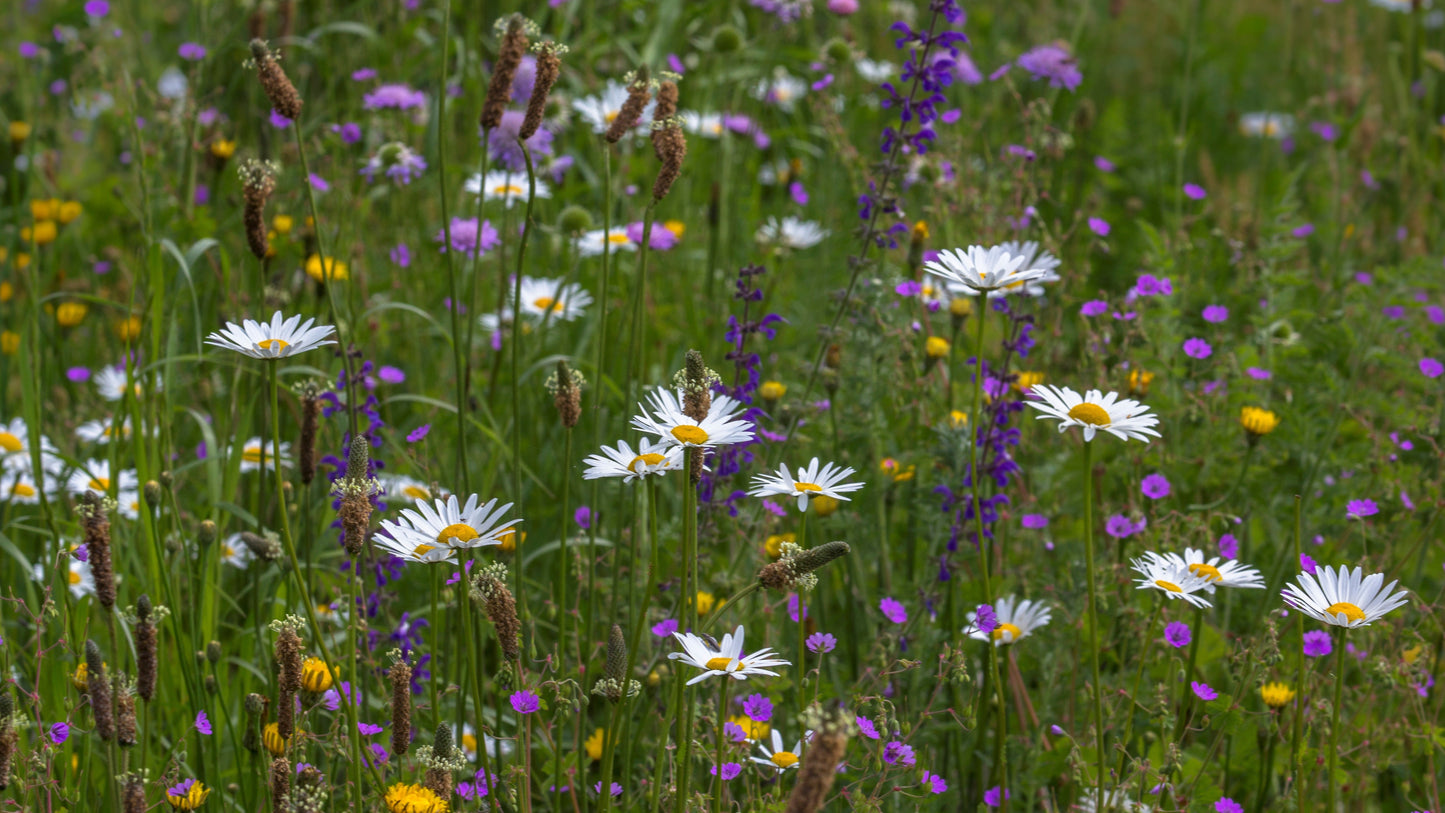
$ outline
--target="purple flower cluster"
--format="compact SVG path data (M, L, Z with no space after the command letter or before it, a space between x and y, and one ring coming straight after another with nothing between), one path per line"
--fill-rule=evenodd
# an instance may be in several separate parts
M952 58L959 53L958 46L968 40L962 32L945 29L935 33L934 28L940 16L950 25L962 25L965 19L963 11L954 0L935 0L929 4L933 15L929 30L914 30L906 22L898 21L889 28L900 35L894 44L898 50L913 46L902 68L901 84L910 85L910 91L905 97L893 82L885 82L880 87L884 93L883 108L898 108L901 127L897 131L891 126L883 128L882 153L891 154L900 140L919 154L926 153L936 134L930 125L939 117L938 106L947 100L942 90L954 81L954 59L930 54L935 49L945 49ZM905 132L916 122L912 134Z
M1063 88L1073 91L1082 81L1082 74L1078 67L1075 59L1064 47L1054 44L1047 44L1034 48L1020 56L1015 63L1021 68L1030 73L1035 80L1047 80L1051 87Z

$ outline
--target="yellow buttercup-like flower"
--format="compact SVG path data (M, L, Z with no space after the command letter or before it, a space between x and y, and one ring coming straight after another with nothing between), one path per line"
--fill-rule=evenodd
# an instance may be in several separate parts
M498 538L500 543L500 550L505 553L511 553L515 551L519 543L515 530L508 530ZM527 536L526 532L521 532L520 542L524 544Z
M285 752L291 738L284 739L280 736L278 723L273 722L266 725L263 730L262 741L267 751L273 756L282 756Z
M605 733L604 729L599 727L584 741L583 746L586 754L591 761L599 761L602 757L604 743Z
M36 221L49 220L54 220L58 215L61 200L52 198L50 199L34 199L30 201L30 207L32 219Z
M11 301L14 295L14 286L8 281L4 281L0 283L0 303L5 303ZM0 254L0 262L4 259L3 254Z
M237 145L234 140L219 139L211 143L210 148L210 154L215 157L221 159L229 159L234 155Z
M668 220L661 225L673 234L679 241L684 235L686 227L682 221L676 220Z
M820 517L826 517L831 515L837 511L841 501L833 497L826 495L819 495L810 498L810 508Z
M385 802L389 813L448 813L450 804L426 786L403 783L397 783L389 787L385 796Z
M15 355L18 351L20 344L20 335L12 331L6 330L0 332L0 353L7 355Z
M773 559L777 559L781 557L781 545L785 543L796 543L796 535L792 533L770 535L766 538L764 548L768 556Z
M785 394L787 389L785 385L777 381L765 381L760 385L758 390L759 394L765 401L774 402L781 399Z
M131 316L118 322L115 329L118 337L121 341L126 342L134 341L140 336L142 328L142 320L137 316Z
M82 323L88 312L88 306L82 302L71 301L62 303L56 308L56 320L62 327L71 328L75 327Z
M1269 707L1277 709L1283 707L1292 701L1296 692L1286 684L1278 682L1270 682L1262 685L1259 691L1263 700Z
M32 242L38 246L47 245L55 241L58 235L58 228L54 220L37 220L33 227L21 228L21 239L25 242Z
M1241 409L1240 423L1252 441L1271 433L1276 429L1280 422L1278 416L1271 411L1251 406L1246 406Z
M177 785L168 789L166 799L173 809L184 811L193 811L200 807L206 800L211 790L198 780L188 779Z
M1025 393L1033 386L1043 383L1044 379L1044 374L1040 372L1026 372L1022 371L1017 374L1017 380L1011 385L1016 392Z
M1148 396L1150 384L1156 375L1141 368L1135 368L1130 371L1128 379L1128 391L1131 396Z
M748 740L757 741L767 736L771 730L769 724L755 721L745 715L735 715L729 717L727 721L736 725L741 729Z
M952 410L949 414L948 418L950 427L956 429L961 429L967 426L969 419L967 413L959 410Z
M705 616L709 614L713 608L716 602L715 597L709 592L700 591L696 594L698 613L699 616Z
M294 218L288 215L280 214L273 216L272 227L277 234L284 235L289 234L294 225Z
M21 121L12 121L9 125L9 135L12 143L18 144L28 139L32 131L32 127L29 123Z
M931 336L926 340L925 347L925 351L928 358L933 359L940 359L948 355L951 347L949 341L939 336Z
M972 315L973 307L971 299L964 297L957 297L950 300L949 305L949 311L951 316L958 318L965 318Z
M322 659L308 656L302 664L302 686L306 691L319 694L326 691L332 687L335 677L335 670L328 667Z
M324 263L325 269L323 273L323 259L318 255L312 255L306 260L305 270L309 277L319 282L327 280L349 280L349 269L346 263L331 257L326 258Z
M79 218L83 212L83 208L82 204L76 201L65 201L58 206L56 219L63 225L68 224Z

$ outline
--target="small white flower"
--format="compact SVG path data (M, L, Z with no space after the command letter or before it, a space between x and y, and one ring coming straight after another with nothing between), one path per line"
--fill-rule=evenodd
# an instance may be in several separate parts
M131 418L127 416L121 420L118 430L111 419L100 419L88 421L76 427L75 434L78 439L85 442L100 444L107 444L111 442L113 432L122 440L128 440L131 435Z
M0 459L8 459L12 456L21 456L28 459L30 454L28 424L21 418L13 418L7 423L0 423ZM51 453L55 451L53 444L42 435L40 439L42 453Z
M683 647L684 651L670 653L668 657L704 671L687 682L692 685L714 676L723 676L745 681L750 675L778 676L776 672L770 671L767 667L791 665L789 661L779 659L770 647L745 655L743 651L744 637L744 627L739 625L733 633L724 634L720 644L691 632L687 633L673 632L674 636Z
M525 173L515 173L504 170L490 170L484 177L479 174L474 174L467 179L464 185L464 192L473 196L481 194L486 201L498 200L503 201L505 208L510 209L516 202L526 202L530 183ZM535 199L551 198L551 191L545 180L537 179L535 186Z
M758 230L755 237L758 242L796 250L806 249L816 245L829 235L829 231L820 227L817 223L790 216L785 217L781 220L770 216Z
M1131 560L1131 567L1144 578L1136 580L1137 589L1157 589L1170 599L1181 599L1197 607L1211 607L1211 603L1201 594L1209 583L1204 577L1192 573L1185 562L1168 559L1153 553L1146 553L1144 558Z
M999 247L1011 255L1025 257L1019 269L1037 272L1038 276L1026 281L1018 281L990 292L986 295L991 299L1016 294L1022 294L1032 297L1041 297L1045 292L1044 284L1060 281L1061 277L1056 271L1062 262L1050 252L1043 250L1036 241L1021 242L1011 241L1002 243ZM961 292L971 296L976 295L976 291L966 286L957 286L963 289Z
M898 67L888 61L881 61L864 58L858 58L853 64L859 76L867 82L877 84L890 80L898 75Z
M780 774L791 768L797 768L800 762L803 739L798 740L791 751L785 749L783 738L777 729L773 728L770 732L771 747L763 741L758 741L758 748L763 757L749 757L752 762L774 769Z
M737 417L737 402L726 396L715 396L707 417L699 422L683 414L680 399L671 389L658 388L648 394L651 410L640 404L643 414L633 417L632 425L641 432L654 435L670 446L712 448L750 440L753 436L751 423Z
M621 440L616 447L603 446L600 455L589 455L583 462L590 467L584 473L584 479L597 479L605 477L621 477L627 482L670 471L680 470L683 466L683 447L643 440L635 453L627 441Z
M273 439L268 445L259 437L252 437L242 446L240 472L252 472L259 471L264 465L267 469L275 471L279 456L279 462L282 467L290 467L292 462L289 456L291 446L290 442L283 442L280 446L278 455L277 445Z
M754 475L753 488L748 492L750 496L761 497L775 496L796 497L799 511L806 511L810 497L825 496L846 501L851 499L843 494L863 488L865 484L860 482L850 483L842 482L855 472L852 468L841 468L830 462L821 466L818 458L814 457L806 467L797 470L795 476L784 462L776 473Z
M1279 140L1289 137L1295 129L1295 118L1289 114L1269 112L1254 112L1243 114L1238 121L1238 126L1241 133L1248 136L1263 137Z
M169 66L163 72L157 81L157 92L161 97L172 100L182 99L186 96L188 88L188 81L184 73L175 66Z
M590 294L578 283L568 283L562 278L536 278L523 276L520 281L520 308L522 315L539 322L550 313L553 320L570 321L583 315L585 309L593 300ZM511 293L509 289L507 310L511 310Z
M637 247L631 240L624 229L614 228L609 231L600 229L587 232L578 237L577 250L580 257L601 256L604 252L604 247L610 245L610 252L625 251L635 251Z
M724 117L718 113L700 113L693 111L682 111L679 115L685 132L716 140L721 137L726 129Z
M808 89L808 83L796 77L791 76L784 68L779 67L774 70L772 77L760 80L753 88L753 97L772 104L787 112L793 111L798 100L804 96Z
M96 594L96 585L92 570L88 562L83 562L71 555L68 560L67 582L68 588L73 598L79 599ZM33 567L32 572L34 580L43 583L48 579L45 567L37 562Z
M1106 395L1097 390L1089 390L1083 396L1070 388L1038 383L1029 389L1032 398L1023 402L1045 414L1036 417L1040 420L1052 418L1060 421L1059 428L1060 433L1072 426L1082 426L1085 441L1092 441L1097 431L1104 431L1122 440L1138 439L1147 443L1149 437L1161 437L1153 428L1159 420L1147 407L1131 399L1120 400L1117 393L1111 392Z
M1294 584L1286 586L1281 592L1285 602L1296 609L1326 624L1351 628L1368 625L1387 613L1407 603L1407 590L1393 592L1399 581L1393 581L1382 588L1384 574L1377 573L1364 576L1361 567L1350 570L1342 565L1335 571L1328 567L1320 567L1314 574L1301 573Z
M1035 630L1048 624L1051 619L1051 610L1045 603L1028 600L1018 600L1014 595L996 600L994 607L998 625L989 633L985 633L977 627L976 612L968 612L969 625L963 632L978 641L991 641L996 647L1014 643L1029 635Z
M282 312L278 310L273 315L269 323L261 323L248 319L239 325L229 322L220 331L210 334L206 340L207 344L236 351L253 358L271 360L293 356L321 346L335 344L335 340L330 338L334 331L333 326L323 325L312 327L315 319L308 319L302 324L300 314L283 320Z
M994 247L970 246L966 249L945 249L939 252L937 259L925 262L924 270L948 281L955 292L989 293L1025 283L1043 276L1044 270L1025 267L1026 256L1009 252L1007 244Z
M0 468L0 502L7 501L22 504L38 504L41 492L49 497L55 495L60 474L65 466L62 460L48 453L42 455L41 475L38 479L34 474L29 455L13 455L6 458Z
M453 494L445 500L417 501L414 509L403 509L400 520L384 520L380 525L386 536L379 534L374 537L380 545L402 557L422 562L455 561L455 550L501 544L503 536L514 529L521 519L503 520L503 515L514 505L510 503L498 507L496 498L478 507L479 497L473 493L463 506Z
M251 549L243 542L239 533L233 533L221 541L220 552L221 560L224 564L241 569L245 569L254 556Z
M377 477L382 488L382 494L387 498L411 501L432 499L433 495L429 485L416 479L402 475L388 474Z
M95 372L94 379L99 395L106 401L120 401L125 395L128 389L135 399L141 399L144 395L146 385L154 392L162 391L162 386L155 376L144 377L138 376L133 369L129 377L123 365L102 367Z
M89 490L105 496L114 484L119 492L133 492L139 488L138 474L133 470L123 470L116 476L113 484L109 461L90 459L70 475L67 486L68 492L79 495Z
M1183 556L1176 553L1148 554L1168 561L1176 565L1183 565L1189 572L1206 579L1206 591L1212 594L1218 586L1236 588L1264 588L1265 584L1261 573L1256 569L1233 560L1221 561L1220 556L1206 558L1204 551L1187 547Z

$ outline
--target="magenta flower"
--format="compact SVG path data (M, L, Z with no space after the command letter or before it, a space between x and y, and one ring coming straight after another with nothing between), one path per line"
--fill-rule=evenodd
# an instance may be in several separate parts
M1233 559L1237 557L1238 551L1238 541L1234 535L1226 533L1221 536L1218 542L1218 547L1219 555L1227 559Z
M612 797L620 797L623 792L623 788L621 784L613 781L610 786L610 792ZM601 794L602 790L601 781L594 783L593 789L594 793ZM726 773L726 766L724 766L725 771Z
M660 638L668 638L679 629L679 622L674 619L667 619L651 627L651 632L656 636Z
M60 722L52 725L49 729L48 736L53 744L58 745L65 743L68 738L70 727L68 723Z
M1106 220L1096 217L1089 217L1087 223L1088 227L1092 232L1101 237L1108 236L1111 230L1111 226Z
M1095 156L1094 163L1096 168L1105 173L1111 173L1115 171L1116 167L1115 163L1102 156Z
M997 616L993 607L988 604L982 604L977 608L975 622L979 630L985 634L990 634L999 624Z
M107 16L110 10L110 4L105 0L88 0L84 6L85 13L89 16L99 18Z
M1082 74L1075 59L1065 48L1055 44L1048 44L1036 47L1021 55L1016 61L1017 66L1030 73L1035 80L1048 80L1050 87L1063 88L1073 91L1082 81Z
M788 596L788 611L790 619L795 622L800 621L799 614L799 597L797 593L790 593ZM808 610L806 604L802 608L802 614L803 618L808 618Z
M1176 621L1166 625L1164 632L1165 640L1171 645L1177 648L1183 647L1187 645L1191 642L1192 638L1191 630L1186 623Z
M1184 353L1188 356L1195 359L1207 359L1212 353L1212 348L1206 340L1197 337L1186 340L1183 345Z
M1106 522L1105 530L1108 535L1117 539L1124 539L1143 531L1147 526L1147 521L1141 518L1137 524L1124 515L1113 515Z
M885 597L880 601L879 608L888 619L896 624L902 624L907 622L908 618L907 611L903 604L890 597Z
M418 427L406 435L406 440L411 443L415 443L420 441L426 437L430 430L430 424L428 423Z
M1220 305L1209 305L1204 308L1202 312L1202 317L1206 322L1213 323L1221 323L1227 320L1229 316L1229 312L1227 307Z
M1428 378L1433 379L1440 377L1445 370L1445 366L1437 359L1430 357L1425 357L1420 360L1418 365L1420 372Z
M197 713L194 723L194 727L196 731L203 735L210 736L213 732L211 724L205 712L201 711Z
M1003 800L1012 798L1009 791L998 786L995 786L985 791L983 799L985 804L989 807L1000 807Z
M1315 232L1315 226L1311 223L1306 223L1292 230L1292 235L1297 238L1306 238Z
M1318 564L1307 554L1301 553L1299 557L1300 562L1300 566L1303 572L1309 573L1313 573L1318 569Z
M275 129L285 129L291 126L292 120L284 116L274 109L269 112L269 122Z
M1214 809L1217 813L1244 813L1244 808L1240 804L1228 797L1223 797L1215 804Z
M202 60L206 56L207 50L204 46L191 42L181 43L178 49L178 55L183 59L190 61L197 61Z
M1104 314L1108 309L1108 305L1106 301L1102 300L1090 300L1082 305L1080 309L1081 316L1090 317L1098 316Z
M819 654L824 654L833 651L836 646L836 637L827 633L818 632L811 635L805 640L805 644L809 651Z
M901 741L894 740L888 743L884 748L883 757L885 763L892 765L896 764L913 765L917 761L912 747Z
M77 383L81 383L89 380L91 376L91 372L86 366L69 367L66 372L66 376L69 381Z
M1172 282L1171 278L1159 278L1151 274L1146 273L1140 275L1130 293L1136 296L1153 296L1158 295L1165 296L1173 294Z
M1303 639L1303 651L1306 656L1313 657L1321 657L1329 655L1333 650L1331 638L1328 632L1316 630L1304 633Z
M475 218L454 218L450 222L451 249L468 254L476 252L482 255L501 244L500 238L495 228L486 220L479 221ZM438 230L434 239L444 245L439 249L443 252L447 251L445 230Z
M397 245L390 251L390 258L393 263L403 268L409 267L411 262L411 252L406 244L402 243Z
M742 764L735 762L725 762L722 766L722 780L729 781L740 775L742 771ZM713 766L710 770L711 775L717 776L718 771L717 767ZM597 787L600 788L600 782Z
M398 384L402 383L407 379L403 370L393 366L382 366L378 371L377 377L384 383L393 384Z
M509 700L511 705L516 712L520 714L529 714L538 711L540 707L540 697L531 691L525 690L521 690L510 695Z
M880 735L875 725L871 719L860 715L855 716L855 721L859 728L860 733L867 738L874 740L880 739Z
M1195 681L1191 681L1191 688L1194 694L1202 700L1208 701L1216 699L1218 695L1216 691L1211 688L1207 684Z
M1045 528L1049 525L1049 520L1046 516L1039 514L1025 514L1021 519L1021 523L1024 528L1031 529L1040 529Z
M1252 366L1245 369L1246 375L1255 380L1268 380L1273 376L1270 370Z
M358 722L358 731L364 736L372 736L380 733L384 730L382 726L363 722Z
M425 106L426 102L425 94L402 83L392 83L381 85L363 96L363 107L368 110L391 109L406 110Z
M1207 192L1203 187L1192 183L1186 183L1183 187L1183 192L1185 196L1193 200L1201 200L1207 197Z
M735 743L742 743L748 739L747 734L738 724L727 720L724 724L724 735Z
M947 791L948 787L944 779L940 776L925 770L922 779L922 786L928 789L934 794L941 794Z
M1148 498L1157 500L1169 496L1171 492L1171 485L1164 475L1157 473L1152 473L1141 480L1141 491Z
M1427 319L1433 324L1438 325L1445 324L1445 310L1438 306L1430 305L1425 308Z
M592 518L592 512L589 506L584 505L578 507L574 513L574 520L581 529L585 530L590 529Z
M752 720L756 722L765 723L770 721L773 713L773 705L769 698L761 694L753 694L745 698L743 705L745 714Z
M1377 505L1373 500L1367 499L1349 501L1347 505L1347 517L1353 519L1361 519L1377 514L1379 510Z

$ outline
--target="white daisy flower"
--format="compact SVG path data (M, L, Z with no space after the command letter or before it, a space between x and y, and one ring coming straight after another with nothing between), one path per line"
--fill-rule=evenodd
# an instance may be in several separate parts
M76 600L95 594L96 586L92 570L88 562L84 562L69 555L68 560L67 582L70 593ZM47 579L46 570L42 564L36 562L33 566L32 572L34 581L44 583Z
M1014 643L1031 634L1035 630L1048 624L1051 619L1051 609L1041 601L1019 600L1014 595L996 600L994 608L998 624L990 633L985 633L977 627L976 612L968 612L969 626L964 629L964 633L979 641L992 641L996 647Z
M1281 592L1285 602L1296 609L1326 624L1351 628L1368 625L1387 613L1407 603L1407 590L1393 592L1399 581L1393 581L1382 588L1384 576L1378 572L1365 577L1358 566L1352 571L1342 565L1337 571L1321 566L1314 574L1301 573L1294 584L1286 586Z
M117 434L122 441L131 439L131 420L128 415L122 419L117 430L111 419L100 419L84 422L75 429L75 436L81 441L98 444L107 444L111 441L112 433Z
M602 255L604 251L604 246L610 244L612 252L621 251L635 251L637 247L630 239L624 228L614 228L610 230L597 229L582 234L577 243L577 250L580 257L589 257Z
M1290 136L1295 130L1295 118L1289 114L1270 112L1253 112L1241 115L1238 121L1238 127L1241 133L1248 136L1263 137L1280 140Z
M7 459L13 455L29 458L29 435L28 426L23 418L13 418L7 423L0 423L0 459ZM40 439L42 454L55 452L55 448L48 439L42 435Z
M572 103L573 111L598 134L604 134L619 114L628 96L627 87L617 82L610 80L601 92L595 95L580 97ZM655 100L648 102L633 132L641 134L649 132Z
M259 471L263 465L270 470L275 470L278 457L281 466L288 468L293 464L290 458L291 444L287 442L280 443L279 454L274 439L268 445L259 437L252 437L242 446L240 469L241 473Z
M136 492L140 486L136 470L121 470L118 475L111 475L109 460L90 459L70 475L67 485L68 492L79 495L89 490L102 495L107 494L113 484L112 480L114 476L116 489L123 497L126 492Z
M205 341L210 345L235 351L254 358L269 360L293 356L321 346L335 344L335 340L330 338L335 328L329 325L312 326L315 320L309 318L303 323L299 314L283 320L282 312L278 310L273 315L269 323L261 323L248 319L239 325L229 322L220 331L210 334Z
M482 194L484 201L501 200L509 210L516 202L525 202L528 194L529 184L526 174L500 170L490 170L484 176L475 173L464 182L464 191L471 196ZM535 199L551 198L551 190L544 180L538 178L535 187Z
M378 477L384 497L392 499L403 499L407 501L427 500L433 497L431 489L428 484L414 478L403 475L391 474L385 474Z
M65 465L57 458L46 453L42 458L41 476L37 478L34 474L29 456L13 455L5 459L0 469L0 502L6 501L22 504L38 504L41 492L52 497L56 492L59 475Z
M693 111L682 111L679 115L685 132L707 138L716 139L722 136L726 128L724 117L719 113L700 113Z
M1149 554L1177 565L1182 565L1192 573L1206 580L1206 591L1212 594L1218 586L1234 588L1265 588L1263 576L1257 569L1240 563L1232 559L1221 562L1221 557L1216 556L1206 558L1204 551L1186 547L1185 552L1182 556L1176 553Z
M378 536L378 543L404 557L419 561L454 561L455 550L502 544L501 537L514 530L520 519L503 520L503 516L514 504L508 503L498 508L496 498L478 507L479 497L473 493L463 506L454 494L444 500L416 501L414 509L403 509L399 520L383 520L381 527L391 538L384 541Z
M867 58L858 58L853 63L859 77L872 84L878 84L898 76L898 67L887 61L874 60Z
M801 79L792 76L781 66L774 70L772 77L760 80L753 88L753 97L772 104L787 112L793 111L798 100L804 96L808 89L808 83Z
M1023 256L1024 260L1019 269L1038 271L1038 276L1026 281L1019 281L987 293L988 298L996 298L1013 294L1021 294L1037 298L1045 293L1044 284L1060 281L1061 277L1056 271L1062 262L1050 252L1042 249L1036 241L1010 241L1000 244L1000 248L1007 252L1012 256ZM977 293L966 286L961 286L963 293L971 296Z
M1044 413L1036 418L1040 420L1052 418L1060 421L1059 429L1060 433L1072 426L1082 426L1085 441L1092 441L1097 431L1104 431L1122 440L1138 439L1147 443L1149 437L1161 437L1153 428L1158 422L1158 417L1149 412L1149 408L1132 399L1119 400L1117 393L1111 392L1105 395L1098 390L1089 390L1082 396L1070 388L1037 383L1030 388L1031 398L1023 403Z
M459 743L468 762L475 762L477 755L477 739L474 727L468 723L464 723L461 735L457 737L455 725L453 731L454 742ZM509 756L514 750L514 743L510 740L498 740L490 735L483 733L483 741L489 757L495 759L501 756Z
M106 401L120 401L128 390L137 399L143 398L146 385L154 392L159 392L163 389L158 378L149 375L144 382L140 377L134 377L134 370L129 378L123 364L118 366L104 366L97 370L93 378L100 396Z
M743 650L744 638L744 627L739 625L733 633L724 634L720 645L710 638L691 633L673 632L674 636L684 648L683 652L671 652L668 657L704 671L688 681L687 685L693 685L713 676L724 676L739 680L745 680L752 675L778 676L776 672L770 671L767 667L791 665L789 661L779 659L770 647L745 655Z
M597 479L605 477L621 477L627 482L670 471L679 470L683 467L683 447L645 440L641 441L635 453L626 440L620 440L616 448L603 445L600 454L588 456L583 462L590 467L584 473L584 479Z
M939 252L937 259L925 262L924 270L946 280L955 292L989 293L1027 282L1043 276L1043 269L1025 268L1026 256L1009 252L1007 244L994 247L970 246L966 249L945 249Z
M220 548L221 561L225 564L236 568L245 569L252 559L253 554L248 546L243 542L239 533L234 533L222 540Z
M758 741L758 748L763 757L749 757L752 762L772 768L780 774L791 768L798 767L801 757L802 738L798 740L791 751L785 749L783 739L777 729L773 728L770 733L771 745L762 741Z
M865 484L860 482L848 483L842 482L856 471L851 468L841 468L830 462L821 466L818 458L814 457L806 467L798 469L795 477L785 462L781 465L777 473L754 475L753 488L748 492L750 496L761 497L775 496L796 497L799 511L806 511L810 497L825 496L847 501L851 499L843 494L863 488Z
M1201 594L1209 584L1207 579L1192 572L1184 562L1169 559L1153 553L1146 553L1144 558L1131 560L1132 568L1144 578L1136 580L1137 589L1157 589L1170 599L1182 599L1197 607L1211 607L1211 603Z
M812 221L805 221L792 216L785 217L780 220L770 216L758 230L755 237L758 242L796 250L806 249L816 245L829 235L829 231Z
M655 435L669 446L712 448L750 440L754 434L749 422L737 418L737 402L725 396L715 397L708 415L700 423L682 413L682 406L676 393L669 389L659 388L648 394L651 410L639 404L644 414L632 417L632 425L643 433Z
M522 315L540 321L550 312L552 319L568 321L578 318L593 301L591 295L578 283L567 283L563 278L537 278L522 276L520 283L520 307ZM511 297L508 293L509 309Z

